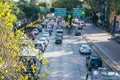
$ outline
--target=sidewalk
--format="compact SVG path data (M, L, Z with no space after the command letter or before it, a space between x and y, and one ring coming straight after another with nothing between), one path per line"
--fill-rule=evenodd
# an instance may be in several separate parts
M116 70L120 71L120 44L116 43L115 41L109 40L111 37L112 36L108 33L96 27L91 26L93 25L88 24L83 30L84 36L85 36L87 41L90 43L92 43L93 47L92 45L93 49L95 49L98 53L103 59L110 67L111 68L113 69L111 70Z

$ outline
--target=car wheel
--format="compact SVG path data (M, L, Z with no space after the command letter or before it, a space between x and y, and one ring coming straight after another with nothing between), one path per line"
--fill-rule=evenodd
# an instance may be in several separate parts
M91 71L91 67L89 67L88 70Z
M42 50L43 53L45 50Z

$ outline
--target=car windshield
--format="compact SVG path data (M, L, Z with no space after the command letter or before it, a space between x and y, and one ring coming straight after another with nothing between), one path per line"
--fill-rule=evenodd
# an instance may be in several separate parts
M57 37L56 40L62 40L62 38L61 37Z
M37 49L41 47L43 45L39 44L35 44L35 48Z
M56 34L56 36L62 36L62 34Z
M91 59L91 63L94 65L97 64L101 64L101 62L102 64L101 59L97 58L99 59Z
M43 35L43 37L48 37L48 35Z
M86 46L81 47L84 49L88 49L88 47Z
M45 39L38 39L41 41L45 41Z
M45 32L42 34L49 34L49 32Z

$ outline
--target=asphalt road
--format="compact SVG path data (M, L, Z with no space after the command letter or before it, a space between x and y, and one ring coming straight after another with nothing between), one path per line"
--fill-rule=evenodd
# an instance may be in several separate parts
M104 31L102 31L97 28L92 26L93 25L88 24L87 25L84 29L83 32L87 38L90 42L94 43L94 45L98 47L101 52L103 52L100 54L104 56L102 57L105 57L105 59L108 65L109 64L113 70L119 70L120 72L120 53L119 55L120 49L120 45L114 41L113 40L109 40L111 37L112 36Z
M85 77L88 72L89 72L86 67L86 56L88 55L83 55L79 53L79 48L80 44L85 44L87 43L85 39L81 36L74 36L74 30L71 31L71 34L68 33L68 30L64 29L64 33L63 44L55 44L55 31L54 29L53 36L51 36L51 39L48 46L47 47L46 51L45 52L45 57L49 59L50 62L48 66L47 67L51 73L50 74L47 78L41 79L44 80L85 80ZM97 55L95 51L93 50L92 49L92 54L95 55ZM110 68L105 64L103 65L108 68Z

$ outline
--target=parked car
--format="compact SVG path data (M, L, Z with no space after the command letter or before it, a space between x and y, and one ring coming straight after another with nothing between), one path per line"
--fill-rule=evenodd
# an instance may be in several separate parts
M120 38L120 34L118 33L116 33L112 36L113 40L116 40L119 36Z
M59 33L56 33L55 38L60 37L63 39L63 34Z
M39 33L38 29L33 29L32 33L35 35L38 35Z
M44 52L45 51L45 47L43 42L37 41L35 43L35 49L39 49L43 51Z
M91 50L90 46L86 44L82 44L79 49L79 52L82 54L91 54Z
M75 32L75 36L80 36L81 34L80 30L76 30Z
M20 71L23 75L29 75L29 74L32 74L32 75L35 74L33 73L33 69L31 68L32 65L34 65L36 68L34 68L35 73L37 74L39 71L41 66L41 60L37 59L41 57L41 54L42 53L41 50L36 49L34 51L30 49L31 48L23 47L20 52L21 52L21 55L19 56L19 60L25 65L25 69L21 69ZM35 77L37 77L37 75L31 76L34 77L34 80L35 80ZM8 80L7 78L6 80ZM36 69L36 68L38 68ZM39 69L37 70L37 69ZM28 58L29 58L29 59Z
M35 35L33 33L29 33L27 37L33 40L35 39Z
M55 44L62 44L62 38L61 37L57 37L55 40Z
M103 65L101 58L97 56L88 56L86 59L86 65L88 69L88 70L97 69L100 67L102 67L102 63Z

